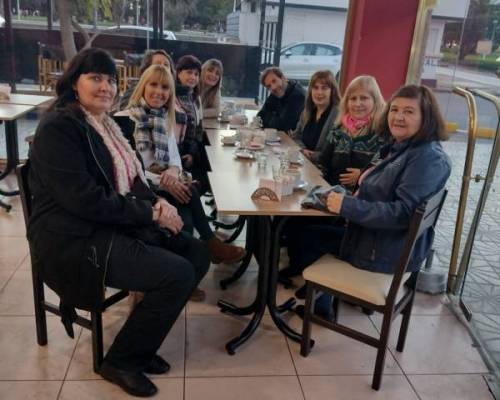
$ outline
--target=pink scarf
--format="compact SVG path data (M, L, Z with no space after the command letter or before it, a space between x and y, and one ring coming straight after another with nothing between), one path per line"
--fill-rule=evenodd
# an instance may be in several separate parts
M106 147L110 153L112 159L115 184L115 190L122 195L129 193L134 181L137 176L147 185L148 185L139 160L118 126L111 117L105 115L102 122L98 122L82 105L82 109L85 115L86 120L97 132L101 136Z
M371 120L371 114L365 117L360 119L355 118L349 114L345 114L342 118L342 124L347 130L351 136L355 136L359 134L361 130L368 126Z

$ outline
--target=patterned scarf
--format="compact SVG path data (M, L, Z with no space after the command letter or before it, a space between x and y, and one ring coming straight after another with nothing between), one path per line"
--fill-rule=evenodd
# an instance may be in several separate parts
M168 165L169 159L168 138L168 134L166 129L167 125L167 111L164 107L158 108L150 108L142 97L140 100L140 106L129 108L131 119L136 122L136 128L134 133L134 137L136 141L137 150L140 152L150 149L154 149L155 159Z
M136 177L139 176L145 185L148 185L147 181L143 172L141 163L120 129L113 119L106 114L101 122L98 122L93 115L82 106L82 107L87 123L94 128L101 137L112 158L115 188L116 191L122 195L129 193Z
M351 114L347 113L342 118L342 124L351 136L356 136L366 127L367 127L371 120L371 114L365 117L360 119L354 118Z

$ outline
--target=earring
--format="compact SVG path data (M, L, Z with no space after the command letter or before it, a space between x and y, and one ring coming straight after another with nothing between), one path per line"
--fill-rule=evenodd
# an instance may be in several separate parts
M79 99L78 94L78 92L76 91L74 91L74 95L76 100L78 100Z

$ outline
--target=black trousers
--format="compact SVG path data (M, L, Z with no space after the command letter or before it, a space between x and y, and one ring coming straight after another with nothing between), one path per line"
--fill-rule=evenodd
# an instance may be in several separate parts
M144 299L136 307L118 334L105 357L105 361L118 368L130 371L142 371L147 367L173 325L192 292L206 273L209 267L208 252L204 243L182 232L172 237L169 249L145 244L141 241L124 235L116 235L111 252L105 280L106 285L115 288L144 292Z

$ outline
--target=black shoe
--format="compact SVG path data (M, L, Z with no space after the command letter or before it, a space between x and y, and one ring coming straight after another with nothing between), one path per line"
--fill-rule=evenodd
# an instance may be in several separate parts
M333 322L334 318L334 312L332 308L332 311L326 314L324 312L320 312L315 310L314 314L317 315L322 318L331 322ZM304 319L305 311L305 306L303 305L299 305L295 307L295 313L302 319Z
M295 297L302 300L305 300L306 296L306 286L305 284L297 290L295 292Z
M368 308L362 307L361 308L363 313L369 316L374 314L374 310Z
M155 355L149 364L144 371L145 373L150 374L166 374L171 368L170 364L163 359L163 358L158 355Z
M131 395L139 397L150 397L156 394L158 390L156 386L141 372L135 372L127 371L116 368L105 362L104 361L98 373L106 380L120 386L123 390Z
M293 277L298 276L302 273L301 272L291 268L290 266L289 266L279 270L279 274L278 272L280 278L289 278Z

